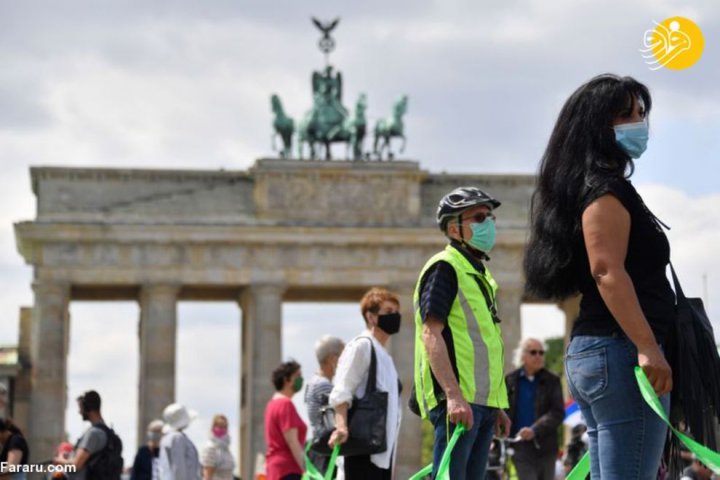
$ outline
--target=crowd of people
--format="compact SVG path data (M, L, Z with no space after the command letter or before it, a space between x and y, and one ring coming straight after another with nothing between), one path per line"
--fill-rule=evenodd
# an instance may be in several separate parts
M564 363L570 392L579 405L587 426L573 435L565 459L566 473L588 449L591 479L654 480L668 477L662 459L668 426L644 401L633 372L636 365L642 369L667 413L674 375L663 350L676 322L675 294L666 276L670 250L663 223L650 212L628 178L647 145L651 99L648 88L631 78L606 74L595 77L575 90L562 108L541 161L536 189L532 198L529 240L524 261L527 293L538 299L560 300L582 293L579 314L574 323ZM441 198L436 221L449 244L430 259L420 271L413 300L415 313L415 374L410 409L431 422L434 430L432 478L437 475L442 456L456 427L462 424L464 432L451 453L449 479L485 479L493 436L512 436L513 460L519 479L548 480L556 478L557 432L565 413L560 379L543 367L544 346L537 339L527 339L518 348L518 369L504 376L505 355L496 295L499 287L486 264L496 239L496 211L502 202L476 187L460 187ZM400 415L398 374L384 345L400 326L398 297L384 289L371 289L360 303L366 330L350 342L341 353L332 390L327 376L323 389L335 420L328 446L348 444L343 471L345 478L390 479L397 456ZM362 402L374 380L376 389L386 393L382 450L373 450L373 438L362 425L352 428L353 406ZM298 479L305 466L297 457L298 441L268 451L268 457L281 456L294 470L275 469L269 461L268 476L271 480ZM710 478L711 473L697 457L682 473L683 478ZM269 407L266 422L284 430ZM359 407L355 413L373 423L376 419ZM294 430L306 434L304 427L290 422ZM313 425L316 436L328 427ZM314 412L318 411L319 399L312 402Z
M545 346L537 339L524 339L517 349L516 370L505 375L505 355L497 297L499 286L487 265L496 240L496 214L502 202L477 187L459 187L441 198L435 219L448 244L420 269L414 295L414 384L402 386L387 344L402 326L399 296L379 286L367 291L359 303L363 330L346 344L339 338L324 336L315 344L319 369L309 381L305 394L313 439L291 399L305 384L300 365L292 360L281 364L271 374L275 392L265 408L266 474L268 480L300 480L308 467L306 457L322 473L328 468L329 451L338 447L342 458L335 478L391 480L401 447L398 442L403 409L401 389L411 388L409 409L433 425L433 479L454 430L462 425L464 431L452 451L448 477L454 480L485 479L493 436L513 439L513 462L520 480L550 480L556 478L558 431L565 414L560 379L544 367ZM660 221L649 211L628 178L648 142L648 117L652 103L648 88L631 78L606 74L591 79L571 94L560 113L543 156L531 208L530 233L524 264L528 293L536 298L557 300L582 293L579 314L573 326L564 364L569 390L581 409L587 428L575 430L565 456L567 469L574 465L586 448L590 450L590 479L653 480L664 478L661 463L668 428L643 400L634 376L634 367L640 365L667 412L674 378L663 349L675 321L675 296L666 276L670 249ZM228 420L222 415L214 416L209 441L200 453L184 432L194 417L183 405L173 404L164 409L163 419L148 424L147 444L139 449L132 470L132 479L230 479L235 463L228 449ZM118 437L103 422L98 393L89 391L77 400L81 416L92 424L72 450L59 451L54 463L78 466L75 478L88 478L96 457L112 461ZM6 422L0 424L3 457L16 462L27 461L27 448L17 428ZM681 478L709 480L713 473L695 457Z

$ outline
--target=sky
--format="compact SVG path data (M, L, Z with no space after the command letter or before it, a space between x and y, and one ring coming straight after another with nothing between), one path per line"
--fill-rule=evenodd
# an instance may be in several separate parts
M669 225L674 262L688 295L705 297L711 318L720 319L720 259L711 253L720 240L720 189L717 163L720 146L720 49L720 3L710 0L512 0L492 2L414 0L349 2L311 0L262 2L220 0L128 1L0 1L0 260L3 288L0 292L0 345L17 343L18 307L32 304L31 270L17 253L12 224L35 217L35 200L30 188L29 167L42 165L245 170L258 158L272 156L270 94L278 93L288 114L298 120L311 106L310 74L325 62L316 45L319 36L309 17L343 18L333 35L338 43L330 62L344 74L344 104L351 109L360 93L367 93L369 122L388 116L394 101L405 93L409 98L406 123L407 149L403 157L419 161L422 168L434 172L475 173L534 173L559 109L573 90L594 75L606 72L630 75L647 84L652 92L651 137L647 152L639 159L633 181L654 213ZM68 398L94 387L106 398L106 417L121 431L129 457L135 449L134 426L137 410L134 394L137 383L136 303L100 304L75 302L71 305L72 324ZM181 303L179 309L177 398L201 413L191 430L192 439L201 444L213 413L224 412L237 426L239 309L235 304ZM650 70L639 53L645 31L668 17L687 16L701 27L706 45L701 61L687 70ZM283 358L298 358L307 378L314 369L312 345L292 342L293 334L309 331L327 331L347 339L356 334L355 327L330 332L332 320L342 316L361 325L355 304L284 306ZM547 307L523 311L524 333L542 336L563 334L558 310ZM74 440L84 428L72 406L67 413L67 429ZM202 349L201 363L192 352Z

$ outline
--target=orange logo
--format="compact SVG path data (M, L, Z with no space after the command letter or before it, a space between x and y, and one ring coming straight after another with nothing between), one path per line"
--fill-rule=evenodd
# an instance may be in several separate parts
M674 70L680 70L688 68L695 64L700 58L704 49L704 39L700 28L692 21L684 17L675 16L667 19L659 23L655 22L656 28L645 32L642 49L643 57L651 70L657 70L664 67Z

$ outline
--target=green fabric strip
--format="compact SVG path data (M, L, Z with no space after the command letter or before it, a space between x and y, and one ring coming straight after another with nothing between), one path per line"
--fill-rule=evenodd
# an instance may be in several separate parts
M452 436L449 441L441 459L436 480L449 480L449 468L452 452L461 435L465 433L466 431L465 427L461 424L455 428ZM432 463L431 463L415 474L408 480L419 480L432 473Z
M331 480L333 476L335 469L337 459L340 449L340 445L336 445L333 450L330 459L327 470L324 476L317 469L308 457L307 454L310 449L310 442L308 442L305 449L305 460L306 470L302 476L302 480Z
M635 372L636 380L643 398L648 405L669 427L672 431L698 459L716 474L720 474L720 453L714 451L697 442L683 433L675 429L670 423L666 413L659 400L653 388L644 373L640 366L635 366ZM584 480L589 473L590 469L590 460L588 451L566 478L566 480Z

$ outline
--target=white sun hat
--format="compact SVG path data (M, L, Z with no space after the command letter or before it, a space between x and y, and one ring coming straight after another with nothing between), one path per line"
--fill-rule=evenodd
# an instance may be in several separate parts
M197 412L188 409L184 406L174 402L166 407L163 412L163 419L165 423L170 429L177 430L182 430L188 427L191 422L197 417Z

